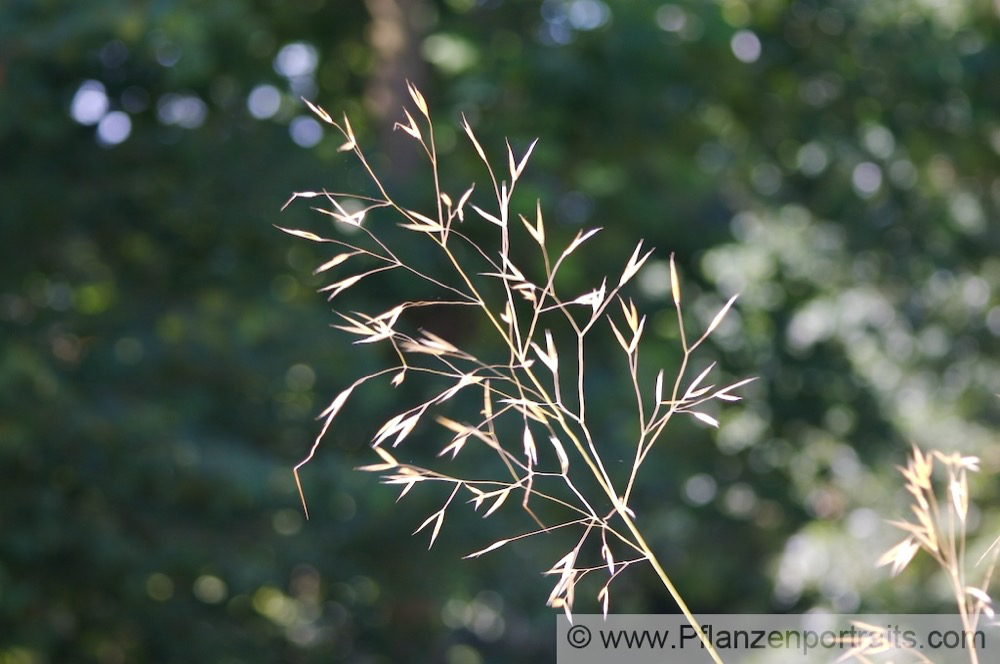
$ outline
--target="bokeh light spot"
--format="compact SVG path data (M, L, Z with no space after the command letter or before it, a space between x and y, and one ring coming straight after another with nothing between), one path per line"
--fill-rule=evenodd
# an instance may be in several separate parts
M426 59L446 73L455 74L468 69L475 65L478 60L478 51L472 44L461 38L446 34L434 34L426 38L421 45L421 53Z
M162 573L157 572L152 574L147 578L146 585L146 589L148 596L157 601L164 601L168 600L173 596L174 590L174 584L170 577Z
M289 389L296 391L306 391L312 388L316 379L315 371L308 365L299 363L292 366L286 373L286 383Z
M875 195L879 190L882 184L883 177L881 168L872 162L865 161L859 164L853 169L852 176L852 184L855 191L861 198L869 198Z
M598 0L572 0L567 6L567 14L570 25L577 30L587 31L596 29L606 24L610 18L610 9L605 3Z
M717 491L717 485L714 479L710 476L706 474L696 474L687 479L683 487L684 496L686 500L695 505L699 506L706 505L714 499Z
M163 124L179 126L188 129L195 129L203 124L207 116L207 105L198 97L192 94L183 94L169 93L160 98L157 107L158 118Z
M255 86L248 96L247 101L247 106L248 110L253 117L260 120L271 118L279 111L281 102L281 94L275 86L267 84Z
M891 131L885 127L880 125L874 125L866 127L862 133L862 142L867 150L874 156L880 158L885 159L891 156L894 152L896 143L893 135Z
M666 261L650 261L641 269L637 277L637 281L639 289L645 296L651 299L658 299L663 297L670 293L671 289L669 265Z
M685 27L687 23L687 14L680 6L672 4L665 4L658 8L655 15L655 20L658 26L663 30L667 32L677 33L682 31Z
M288 78L295 78L311 75L315 70L318 63L318 55L316 49L312 45L301 42L297 42L284 45L274 59L274 68L276 72Z
M319 143L323 137L323 129L319 122L313 118L308 116L300 116L293 119L289 126L289 132L292 139L299 147L309 148L313 147Z
M104 116L97 125L97 136L99 143L105 146L112 146L117 145L125 141L131 133L132 127L132 123L129 115L121 111L112 111Z
M760 58L762 50L762 45L759 39L755 33L749 30L740 30L735 33L731 39L730 44L731 49L736 58L742 62L749 64L755 62Z
M285 536L291 536L299 532L303 524L303 519L299 511L290 509L283 509L277 511L272 518L272 525L276 533Z
M88 80L82 83L75 94L71 103L70 113L72 118L80 124L90 126L98 124L108 111L109 107L109 102L104 85L98 81Z
M815 177L825 170L829 162L829 158L826 150L818 143L814 141L804 144L798 151L796 157L797 165L800 171L806 176Z
M228 594L228 589L224 581L218 577L213 575L202 575L197 578L193 585L193 592L196 597L203 602L210 604L216 604L225 600Z

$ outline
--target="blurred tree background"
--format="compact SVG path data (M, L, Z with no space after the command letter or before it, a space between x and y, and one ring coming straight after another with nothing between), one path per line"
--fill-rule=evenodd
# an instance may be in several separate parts
M524 186L539 197L554 233L570 238L581 227L604 226L600 251L587 254L573 275L582 289L619 270L640 237L660 249L637 279L636 300L650 316L651 366L676 364L677 341L664 259L677 252L693 327L705 325L731 293L743 293L737 308L699 361L718 359L727 376L759 375L743 403L722 412L719 432L680 424L654 457L636 498L640 522L696 612L923 611L948 607L940 579L920 565L893 581L873 562L899 536L881 521L906 509L897 471L911 443L983 456L972 521L985 544L996 535L997 410L1000 265L1000 26L993 2L814 0L543 0L196 0L71 2L8 0L0 4L0 523L0 662L440 662L450 664L553 661L554 616L543 605L552 584L541 575L568 546L554 535L470 562L459 558L520 527L503 517L451 516L432 552L412 530L440 503L418 491L396 506L394 491L351 469L373 459L365 447L400 395L380 387L355 400L304 476L313 519L304 522L291 473L319 430L314 418L334 394L384 359L358 350L339 332L311 270L330 255L276 231L273 224L312 229L325 222L301 204L278 212L293 190L363 187L362 173L299 99L314 99L336 116L346 111L377 164L407 197L426 200L427 168L393 130L409 78L420 86L436 114L445 172L464 188L480 169L457 124L463 112L501 165L505 135L518 150L540 137ZM617 612L674 611L654 577L635 570L617 585ZM595 387L609 404L601 416L614 423L623 386L609 381ZM593 597L580 597L577 611L597 610ZM621 372L611 357L594 371Z

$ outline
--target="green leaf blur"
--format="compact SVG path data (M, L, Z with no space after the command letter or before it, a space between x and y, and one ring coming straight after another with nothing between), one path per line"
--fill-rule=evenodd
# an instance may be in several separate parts
M540 197L550 232L568 241L581 229L602 225L601 249L563 274L583 285L616 275L640 238L658 250L634 280L637 305L648 315L649 375L678 361L666 259L676 251L693 325L703 328L733 293L742 297L702 356L732 376L759 375L740 406L723 413L719 431L679 425L648 463L656 472L635 488L638 518L695 612L948 610L948 592L925 560L892 581L874 561L900 537L883 521L906 513L898 472L912 444L981 456L984 471L971 479L976 557L996 537L1000 362L1000 21L991 3L811 1L412 0L8 1L0 3L0 637L0 662L437 662L452 664L553 661L555 617L543 606L550 584L523 570L548 567L565 545L542 538L470 561L460 559L523 525L466 512L448 519L432 552L412 532L439 503L431 493L402 500L353 467L369 463L372 426L394 414L397 394L381 386L360 391L302 475L312 519L304 521L291 471L320 431L314 418L350 381L386 361L338 332L313 270L332 256L273 227L316 228L325 222L302 204L279 210L293 191L364 188L366 178L300 99L347 116L379 166L416 206L433 202L427 169L402 132L392 130L412 79L434 107L448 191L460 192L481 167L458 124L464 112L487 152L501 156L506 136L518 155L540 138L520 185L527 217ZM594 370L610 437L631 427L620 373L610 357ZM636 572L615 587L618 612L675 611L651 575ZM476 332L458 318L435 327L474 338Z

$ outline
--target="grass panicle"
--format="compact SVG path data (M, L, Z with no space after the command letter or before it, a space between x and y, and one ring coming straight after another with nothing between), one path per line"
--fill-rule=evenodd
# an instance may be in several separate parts
M465 499L485 517L511 505L529 512L535 527L492 543L466 556L473 559L539 533L567 532L571 547L543 573L554 580L547 604L572 616L577 584L588 575L605 575L596 599L608 614L612 583L627 567L648 562L699 635L697 622L641 532L631 498L641 469L672 419L685 416L715 428L719 424L708 405L740 400L737 390L752 378L718 386L711 382L714 364L692 377L691 358L722 321L736 299L729 300L705 329L689 338L681 304L682 284L672 255L670 259L670 289L680 334L680 366L670 379L660 370L651 386L640 375L642 342L647 320L623 291L653 253L639 242L619 273L605 278L584 292L563 293L559 286L559 272L601 229L581 231L566 246L554 248L538 202L528 216L513 213L511 200L536 143L517 155L508 142L502 170L495 167L466 119L461 127L485 168L489 182L454 192L443 191L432 119L423 95L413 86L408 87L415 111L406 110L396 128L409 135L426 157L433 175L434 203L431 209L414 210L394 198L375 172L345 116L341 122L310 102L314 114L344 135L341 150L352 152L372 183L374 195L318 191L298 192L288 202L305 199L321 204L312 208L354 232L327 238L296 228L283 231L311 241L330 244L337 252L315 271L335 276L321 290L332 301L381 272L402 271L428 288L426 300L401 301L381 312L339 312L337 328L355 337L355 344L386 344L397 359L395 366L357 379L338 394L321 414L322 428L307 456L293 469L299 494L308 513L299 471L308 463L354 390L368 381L381 380L394 387L419 376L447 386L427 400L401 410L378 428L371 442L379 461L360 469L381 474L383 483L399 486L401 498L419 484L447 485L447 499L418 528L434 544L455 501ZM586 365L594 333L603 327L614 336L627 369L638 425L627 477L612 478L589 416ZM473 309L503 350L494 357L481 357L430 330L408 331L401 322L408 310L425 307ZM365 223L374 211L388 211L439 259L435 273L405 260L375 222ZM393 453L419 425L437 425L443 437L437 468L402 463ZM496 459L496 474L465 478L448 473L449 461L476 445ZM443 416L440 407L460 393L473 393L481 408L462 421ZM467 223L481 223L493 233L493 246L478 245L465 230ZM546 523L536 512L543 502L567 515L558 523ZM474 192L488 191L489 205L472 199ZM704 635L706 649L717 662L722 661Z
M979 458L934 450L927 454L914 445L906 467L898 468L905 480L905 488L911 499L909 520L890 520L890 524L906 534L903 539L884 553L876 563L880 566L890 566L893 577L900 574L921 550L928 554L946 577L960 618L963 631L968 637L967 650L971 664L980 663L975 635L983 616L993 621L996 615L988 592L1000 549L1000 539L994 541L973 566L968 563L969 472L979 472ZM893 640L883 633L886 628L857 623L869 634L844 655L866 662L870 656L882 653ZM921 662L932 662L922 653L914 649L908 653Z

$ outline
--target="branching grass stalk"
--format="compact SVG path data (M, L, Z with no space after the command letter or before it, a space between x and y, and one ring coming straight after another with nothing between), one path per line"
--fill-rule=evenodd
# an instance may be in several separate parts
M889 523L905 532L906 537L886 552L878 561L879 566L890 565L893 576L903 571L921 549L930 555L947 578L961 621L971 664L978 664L980 660L974 637L982 615L993 619L995 614L988 590L1000 551L1000 538L993 542L977 564L989 558L976 584L970 582L967 555L969 496L968 473L979 471L979 458L934 450L926 454L914 445L907 467L899 469L906 480L905 487L912 497L911 510L915 520L894 520ZM938 478L941 474L945 476L943 484ZM935 473L936 464L942 473ZM941 500L939 491L947 497Z
M630 500L641 468L674 415L686 415L716 428L719 422L702 408L711 401L739 401L734 391L751 378L719 387L706 383L714 364L692 379L687 375L692 355L720 324L736 298L730 300L694 343L689 344L681 304L681 286L672 255L670 259L670 287L681 339L682 358L668 398L664 398L664 371L660 370L651 391L641 383L639 352L646 319L621 292L653 253L638 244L613 287L606 278L590 291L568 297L560 294L557 275L568 259L601 229L580 232L556 257L550 250L540 203L535 204L534 219L511 214L512 197L535 143L518 160L507 142L507 172L501 180L468 122L463 117L462 128L487 171L495 207L488 210L473 202L474 182L457 199L444 192L431 115L422 94L412 85L408 88L420 122L404 108L405 122L395 125L418 143L432 168L435 208L427 214L406 207L391 195L365 156L346 116L339 123L320 107L307 102L316 115L344 135L341 151L352 151L378 191L377 196L326 191L298 192L288 202L310 198L323 204L313 208L355 233L327 238L310 231L282 228L292 235L334 246L341 251L317 268L316 273L347 272L320 290L332 301L367 278L400 268L432 291L425 299L400 302L382 313L336 312L343 323L334 326L357 337L355 344L390 344L399 363L358 379L337 395L320 415L323 425L307 456L293 470L305 513L309 514L299 470L312 459L335 418L357 387L390 376L393 388L412 375L447 381L450 387L388 419L375 433L371 444L381 461L361 469L382 474L382 482L401 487L400 498L420 483L451 486L448 498L416 530L429 529L432 546L456 497L463 495L488 517L515 495L538 528L496 541L466 557L473 558L534 535L576 529L580 533L574 546L544 573L558 577L546 603L572 616L576 585L587 575L607 572L607 580L596 595L606 616L609 609L610 585L623 570L638 562L648 561L717 664L722 661L639 528ZM587 339L605 321L625 355L639 426L630 472L619 487L606 466L587 415ZM448 434L438 456L455 458L468 444L481 446L500 461L489 473L470 479L399 461L390 449L398 447L427 416L458 393L480 390L483 407L470 421L459 422L437 413L432 419ZM487 360L428 329L406 330L404 311L428 307L464 307L478 310L504 350L503 356ZM417 268L391 247L381 220L368 219L379 211L393 211L400 219L399 226L443 257L444 274ZM469 216L495 230L498 250L478 243L458 227ZM534 507L541 503L567 516L561 522L545 524ZM573 350L561 354L556 326L572 332ZM525 248L539 252L539 260L524 262ZM595 496L586 494L583 479L599 488ZM541 269L542 279L531 279Z

